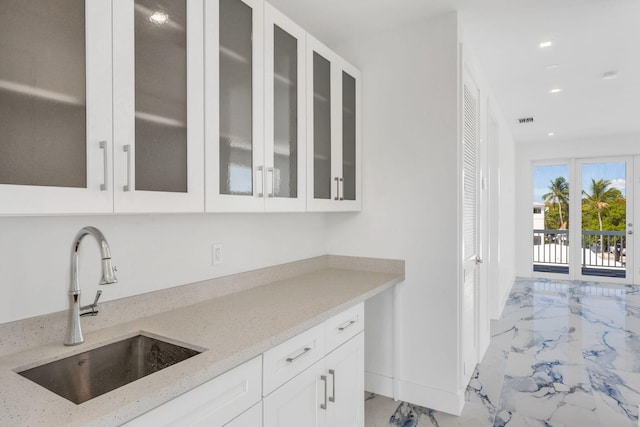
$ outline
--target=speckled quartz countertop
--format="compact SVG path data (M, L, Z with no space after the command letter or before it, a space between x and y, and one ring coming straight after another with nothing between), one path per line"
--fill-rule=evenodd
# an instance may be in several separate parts
M119 309L128 311L133 308L143 313L142 317L117 321L104 321L85 333L85 344L74 347L63 347L61 333L57 341L34 344L24 337L14 337L18 332L29 333L30 328L39 328L41 336L43 325L60 325L65 312L0 326L0 341L7 342L13 339L25 348L11 354L6 347L0 358L0 426L119 425L180 395L340 312L383 291L404 280L404 261L326 256L282 267L282 277L278 277L278 266L263 270L265 275L276 280L265 283L253 280L252 288L235 292L230 283L243 280L243 274L176 288L180 294L195 292L201 302L190 304L188 298L182 300L184 305L153 314L145 313L143 300L150 304L159 299L166 300L171 291L147 294L145 298L133 297L111 303L99 316L116 316ZM18 371L89 350L139 333L166 338L171 342L184 344L188 347L207 350L194 357L81 404L77 405L18 375ZM202 289L212 289L225 280L226 292L204 301ZM253 279L260 276L261 270L251 272Z

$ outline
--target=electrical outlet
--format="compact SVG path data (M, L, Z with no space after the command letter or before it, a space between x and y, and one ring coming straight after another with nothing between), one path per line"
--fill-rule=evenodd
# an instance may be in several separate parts
M223 247L221 243L214 243L212 246L212 265L214 266L222 264Z

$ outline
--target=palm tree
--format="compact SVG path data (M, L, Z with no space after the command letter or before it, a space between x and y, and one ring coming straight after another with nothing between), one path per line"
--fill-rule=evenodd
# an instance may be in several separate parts
M611 202L621 197L620 191L614 188L609 188L611 184L610 180L599 179L598 181L592 178L591 189L591 195L584 190L582 192L587 205L597 210L600 231L603 231L603 228L601 212L609 206Z
M563 202L567 206L569 198L569 185L564 177L560 176L550 181L550 184L548 188L551 191L541 196L544 201L553 205L558 204L560 223L559 229L565 229L566 225L563 219L562 206Z

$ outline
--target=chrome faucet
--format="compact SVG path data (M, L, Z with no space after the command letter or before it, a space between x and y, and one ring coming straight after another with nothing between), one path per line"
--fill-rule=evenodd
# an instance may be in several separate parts
M102 277L99 283L101 285L116 283L115 269L112 265L109 245L103 233L95 227L88 226L82 228L76 235L73 242L71 254L71 276L69 292L68 292L70 304L69 309L68 326L64 345L71 346L80 344L84 342L80 320L80 316L96 316L98 313L97 305L102 291L97 291L94 303L86 306L80 306L80 299L81 293L78 278L78 253L82 239L88 235L92 235L98 242L100 247L102 262Z

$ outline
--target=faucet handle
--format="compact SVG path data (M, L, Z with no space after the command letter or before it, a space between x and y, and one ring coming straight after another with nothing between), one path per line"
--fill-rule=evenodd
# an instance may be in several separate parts
M98 300L100 299L102 292L101 290L98 290L95 297L93 304L88 305L80 308L80 314L78 314L82 317L87 316L97 316L99 311L98 310Z
M100 290L98 290L95 297L94 301L92 305L95 307L96 307L100 298L102 294L102 291Z

